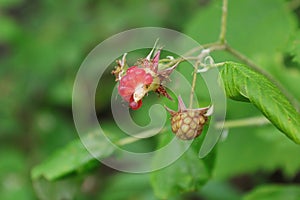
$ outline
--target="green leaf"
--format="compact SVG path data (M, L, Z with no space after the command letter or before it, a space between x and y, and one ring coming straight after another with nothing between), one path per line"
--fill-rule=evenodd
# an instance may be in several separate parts
M258 108L276 127L284 133L292 140L296 143L300 145L300 115L283 94L270 80L261 74L242 64L231 62L226 62L223 67L221 71L221 77L222 77L226 93L229 98L239 101L246 101L250 102Z
M213 161L216 155L208 156L207 160L201 159L199 158L198 154L200 147L199 145L203 139L205 135L202 135L201 138L197 138L189 149L177 160L169 166L160 170L156 171L151 174L151 183L153 187L156 196L162 199L169 199L173 196L177 196L181 193L190 192L195 191L202 187L209 179L213 168L212 165L212 159ZM160 137L159 146L165 146L173 137L173 133L166 133ZM161 162L170 154L166 155L162 153L158 153L154 159L154 165ZM210 168L207 167L210 166Z
M291 185L287 186L281 185L265 185L255 189L245 196L244 197L243 199L246 200L280 200L284 199L293 200L299 199L300 195L300 187L297 185Z
M88 149L98 158L103 158L107 157L113 153L113 149L112 146L108 146L104 138L100 135L96 133L91 133L84 138L83 138L85 146L81 142L81 140L76 140L72 142L63 149L59 150L55 153L47 160L33 169L31 175L33 180L41 177L45 177L48 181L52 181L63 177L72 173L84 171L94 165L98 161L91 154L87 149Z

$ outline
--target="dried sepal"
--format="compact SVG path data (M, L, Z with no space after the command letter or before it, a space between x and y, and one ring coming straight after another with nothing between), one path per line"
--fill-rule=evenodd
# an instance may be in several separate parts
M161 70L158 72L158 75L161 80L161 81L165 81L165 80L169 81L169 77L174 70L175 70L179 63L178 61L177 63L176 63L171 67Z
M125 73L126 59L127 53L124 53L124 54L121 60L117 60L117 62L116 60L117 66L115 66L115 70L114 70L111 72L114 76L115 74L115 80L116 82L120 80L121 80L121 78L124 74Z
M173 101L173 99L167 92L165 88L165 87L162 86L162 85L158 85L160 86L154 91L160 95L164 96Z

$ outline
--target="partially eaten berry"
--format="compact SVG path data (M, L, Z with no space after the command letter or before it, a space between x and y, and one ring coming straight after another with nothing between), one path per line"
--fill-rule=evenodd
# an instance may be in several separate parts
M118 87L119 94L123 97L122 98L128 102L130 107L135 110L141 107L142 103L142 99L148 91L149 85L153 82L153 78L151 74L146 72L145 70L136 66L131 66L133 67L128 68L125 75L121 78L120 83Z
M119 81L118 91L122 98L129 103L129 107L135 110L139 109L142 104L142 98L150 91L154 91L170 99L172 99L162 84L163 81L168 80L169 76L176 67L179 64L177 63L171 67L165 68L163 70L159 70L159 63L160 51L159 49L152 59L150 59L154 49L153 49L147 57L138 61L137 65L129 67L125 71L126 63L126 55L125 53L122 59L117 61L118 65L112 73L116 76L116 81Z

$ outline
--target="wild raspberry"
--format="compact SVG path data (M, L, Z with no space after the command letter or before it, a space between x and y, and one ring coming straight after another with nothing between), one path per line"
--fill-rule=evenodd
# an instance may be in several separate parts
M118 87L119 94L121 95L123 99L129 102L129 106L133 109L135 110L141 107L142 103L141 100L148 91L147 88L148 90L149 85L153 82L153 78L151 74L146 72L145 70L136 66L132 66L126 71L126 75L125 75L121 78L120 83Z
M159 70L159 64L160 50L154 55L153 59L150 59L154 49L150 53L146 58L142 59L134 66L128 68L125 73L124 69L126 66L126 55L125 53L122 59L117 61L118 65L112 73L116 76L116 81L119 81L118 91L124 100L128 102L130 107L135 110L140 108L142 104L142 98L150 91L154 91L161 95L165 96L170 99L172 99L165 89L162 84L163 81L167 80L169 76L176 67L179 64L177 63L171 67L165 68L163 70Z
M195 138L201 134L204 126L208 119L208 115L210 115L210 107L195 109L187 109L183 102L183 101L180 95L178 98L178 110L177 112L170 109L166 107L167 111L171 114L171 120L172 132L175 133L178 138L185 140L190 140Z

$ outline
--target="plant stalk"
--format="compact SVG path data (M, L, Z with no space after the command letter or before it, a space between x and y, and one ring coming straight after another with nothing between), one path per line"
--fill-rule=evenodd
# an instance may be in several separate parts
M195 91L196 82L197 78L197 74L198 70L199 62L197 61L194 66L193 77L192 85L191 89L190 96L189 108L191 109L193 105L193 99Z
M249 117L251 118L246 118L242 119L234 120L225 121L225 123L221 122L223 123L217 122L215 125L215 127L218 129L236 128L240 127L253 126L260 126L270 124L269 120L267 118L263 117Z
M221 44L225 44L226 42L226 35L227 21L228 5L228 0L223 0L222 10L221 25L221 29L219 37L219 41Z
M217 122L215 125L216 128L219 129L236 128L240 127L255 126L261 126L270 124L270 122L264 117L249 117L251 118L246 118L242 119L225 121L225 123ZM167 130L168 130L168 128L164 128L161 130L162 129L153 130L149 130L142 132L138 134L134 137L129 137L123 138L116 142L116 144L122 146L136 142L142 139L150 137L154 135L153 132L157 131L158 132L163 132Z

